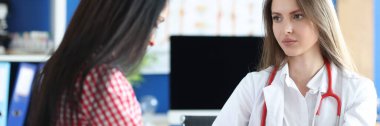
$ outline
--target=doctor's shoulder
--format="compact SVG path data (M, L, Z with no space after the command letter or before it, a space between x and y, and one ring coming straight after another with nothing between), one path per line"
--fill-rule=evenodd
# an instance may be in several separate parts
M368 109L373 108L375 108L377 104L377 95L375 87L374 82L368 78L361 75L356 72L350 70L342 69L340 71L340 82L342 85L343 89L342 89L344 96L348 96L347 101L349 105L349 106L353 106L364 103L364 104L371 105L366 107L364 107Z
M272 73L273 67L271 66L267 68L259 71L250 72L243 78L239 84L242 88L246 88L250 89L259 90L265 87L270 74Z
M375 90L375 86L373 81L368 78L361 75L356 72L350 70L344 69L340 69L340 75L342 83L345 86L347 86L351 88L354 88L354 90L359 90L357 89L364 88L371 89Z
M377 95L374 83L372 80L357 73L349 70L339 70L340 74L337 81L340 81L342 88L342 92L341 96L343 104L345 109L341 112L344 112L345 120L347 124L351 124L355 125L359 124L358 121L360 120L362 125L365 124L371 124L376 122L377 110Z

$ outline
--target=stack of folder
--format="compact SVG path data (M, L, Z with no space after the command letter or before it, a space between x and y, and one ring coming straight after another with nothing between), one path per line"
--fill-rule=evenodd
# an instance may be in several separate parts
M18 69L14 86L13 93L9 102L8 102L10 86L11 70L11 62L0 62L0 126L23 126L26 118L30 97L32 90L32 85L36 75L39 66L37 64L25 63L20 63Z

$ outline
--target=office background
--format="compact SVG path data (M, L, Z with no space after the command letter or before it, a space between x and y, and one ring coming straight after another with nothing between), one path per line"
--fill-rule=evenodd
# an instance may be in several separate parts
M355 61L361 74L374 80L379 94L380 92L380 66L375 64L380 64L380 1L376 0L365 0L361 1L355 0L338 0L336 3L339 18L344 35ZM20 32L36 30L52 32L54 23L51 22L52 16L52 6L53 2L58 0L11 0L10 10L8 20L9 30L11 32ZM138 98L140 98L146 95L151 95L156 96L159 102L157 112L162 113L166 113L169 108L169 79L168 70L158 70L158 72L146 72L143 76L144 80L139 85L135 86L135 91ZM79 0L66 0L65 15L60 15L66 17L66 26L69 21L79 2ZM167 48L164 44L163 48Z

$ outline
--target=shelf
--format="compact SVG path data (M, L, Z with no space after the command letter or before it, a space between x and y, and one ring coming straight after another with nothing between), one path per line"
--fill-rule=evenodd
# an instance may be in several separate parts
M0 62L46 62L50 57L50 55L47 55L37 54L35 55L0 55Z

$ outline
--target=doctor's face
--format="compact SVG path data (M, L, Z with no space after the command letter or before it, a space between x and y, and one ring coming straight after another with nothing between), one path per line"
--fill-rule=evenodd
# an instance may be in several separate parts
M271 7L273 24L272 26L275 38L282 49L287 56L298 56L303 55L309 52L319 51L318 32L315 26L312 21L308 19L308 18L304 13L299 7L296 0L273 0L272 3L272 9Z

